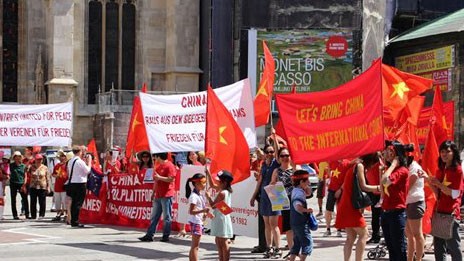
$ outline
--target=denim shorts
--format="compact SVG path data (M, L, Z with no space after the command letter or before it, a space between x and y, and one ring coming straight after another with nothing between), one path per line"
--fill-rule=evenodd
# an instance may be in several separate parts
M300 253L300 249L302 255L307 255L307 256L311 255L313 248L313 241L311 233L308 224L303 224L305 225L300 225L292 226L292 230L294 234L294 244L292 248L290 250L290 254L297 255L301 254Z

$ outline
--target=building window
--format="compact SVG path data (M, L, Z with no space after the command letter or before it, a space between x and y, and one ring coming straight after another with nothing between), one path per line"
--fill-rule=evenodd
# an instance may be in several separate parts
M3 52L3 57L2 72L3 80L2 97L4 102L18 102L18 71L17 67L18 61L18 0L3 0L3 28L2 26L3 34L2 40Z
M109 0L105 1L93 0L89 2L89 11L88 66L88 103L92 104L96 103L95 96L99 91L105 92L114 89L120 89L133 90L135 87L135 47L136 31L135 24L136 10L135 1L129 0ZM101 58L104 57L104 62Z

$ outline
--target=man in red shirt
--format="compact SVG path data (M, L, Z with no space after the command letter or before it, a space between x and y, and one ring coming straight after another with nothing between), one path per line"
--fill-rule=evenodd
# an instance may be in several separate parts
M154 196L152 212L152 216L149 228L144 236L138 239L145 242L153 241L153 236L156 230L161 214L163 214L163 235L160 241L163 242L168 242L171 230L172 214L172 202L175 191L175 185L176 169L173 163L168 160L168 153L155 153L154 157L156 164L155 172L153 176L154 181Z
M325 212L326 226L327 230L324 234L324 236L331 236L331 222L334 209L336 201L340 198L341 192L341 187L342 187L346 172L351 169L352 165L349 160L338 160L329 164L330 172L331 173L330 182L328 188L328 192L326 204L326 214ZM336 236L342 237L341 231L339 229Z

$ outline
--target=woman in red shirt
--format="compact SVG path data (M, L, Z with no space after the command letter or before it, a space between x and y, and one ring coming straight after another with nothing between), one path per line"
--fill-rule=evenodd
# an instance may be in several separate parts
M358 182L362 191L369 192L379 191L379 186L366 185L365 174L365 167L360 159L352 170L347 171L343 182L340 202L338 203L335 227L338 229L345 229L347 236L344 247L344 260L350 260L354 243L358 237L356 245L356 252L355 261L362 261L368 235L368 232L365 220L363 214L363 209L356 209L353 207L352 198L354 175L357 175Z
M381 179L384 189L384 193L382 206L383 212L381 220L382 229L389 253L389 260L400 261L407 261L407 246L405 234L406 222L406 200L408 183L409 171L407 167L407 160L404 145L397 141L387 141L387 146L384 152L388 168L382 176Z
M459 152L455 143L449 140L442 143L439 148L440 156L438 160L438 168L435 177L430 177L427 179L436 193L437 197L437 204L436 208L437 212L441 213L454 214L455 220L453 227L453 237L448 240L436 237L434 237L435 260L446 260L446 253L448 252L451 256L453 261L462 260L462 254L460 245L459 224L457 220L460 220L460 213L461 199L464 187L463 180L463 173L461 165L461 161Z

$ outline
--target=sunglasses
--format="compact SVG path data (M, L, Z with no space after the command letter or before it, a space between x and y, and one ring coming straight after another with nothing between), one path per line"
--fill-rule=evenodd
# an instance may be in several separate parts
M151 157L147 155L143 155L145 156L142 156L142 158L149 158Z
M279 157L284 158L284 157L288 158L291 156L287 154L281 154L283 155L279 155Z
M266 151L267 154L272 154L276 151Z

